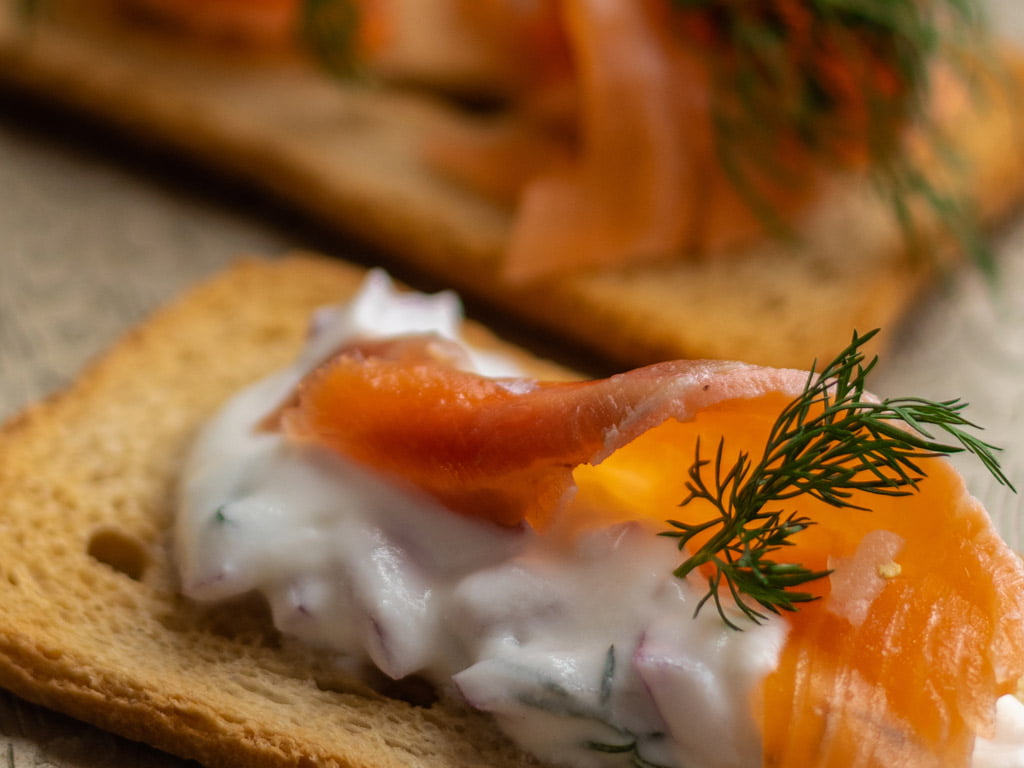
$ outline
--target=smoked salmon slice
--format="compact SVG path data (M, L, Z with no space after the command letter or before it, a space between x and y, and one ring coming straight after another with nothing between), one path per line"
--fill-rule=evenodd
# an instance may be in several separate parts
M548 0L527 4L506 0L461 4L469 26L502 53L509 75L512 120L498 141L486 130L469 139L454 133L428 143L427 156L438 170L504 203L518 183L513 223L502 275L517 282L583 268L614 267L723 251L787 230L834 174L861 171L897 147L914 118L914 61L929 54L922 42L909 47L896 29L856 10L823 12L809 3L771 0L743 3L671 3L666 0ZM900 16L902 25L928 24L930 10L917 9ZM524 147L532 147L533 160L523 163Z
M532 527L541 535L572 536L581 529L632 519L663 533L668 519L698 524L712 513L702 502L679 507L697 445L722 445L727 462L742 449L756 459L780 411L806 387L808 373L727 362L679 361L654 365L601 380L549 383L525 379L490 379L459 369L454 356L423 353L431 338L415 337L402 343L344 351L308 376L278 422L291 439L315 443L433 495L457 513L486 519L500 525ZM899 766L909 768L969 766L974 737L992 735L996 698L1014 691L1024 671L1024 567L998 536L982 507L969 496L958 473L941 457L916 459L925 477L909 495L853 495L854 508L839 509L805 495L788 502L815 523L794 538L786 560L833 572L809 586L817 599L783 615L790 629L778 667L764 680L752 703L762 731L765 767Z
M654 365L601 381L548 383L529 380L485 378L410 351L409 347L436 343L427 337L410 339L407 346L391 345L387 357L365 356L363 348L344 353L311 375L299 390L299 406L283 414L285 429L296 437L310 439L433 494L454 510L508 525L524 523L544 529L563 495L573 486L573 468L596 461L669 418L689 421L701 408L720 401L778 391L796 394L807 375L728 362L683 361Z
M830 9L792 0L752 0L748 3L674 2L667 0L378 0L208 0L124 0L137 13L220 43L274 44L304 50L336 73L362 72L437 89L472 92L500 105L498 120L456 112L447 127L422 138L422 159L433 170L510 210L511 223L500 272L509 281L528 281L566 272L658 262L727 251L789 230L833 176L877 166L891 175L897 167L889 162L928 103L922 91L941 12L927 4L903 4L898 12L876 14L857 7ZM411 34L423 26L437 34Z

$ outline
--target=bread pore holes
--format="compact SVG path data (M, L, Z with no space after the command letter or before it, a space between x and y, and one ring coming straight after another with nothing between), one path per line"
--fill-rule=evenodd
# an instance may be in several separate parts
M402 701L414 707L429 709L438 701L440 697L438 692L431 682L417 675L410 675L397 681L388 677L372 666L366 666L362 674L367 683L378 693L388 698Z
M136 539L116 529L102 528L91 534L86 552L93 558L136 581L141 579L149 563L149 559L145 546Z
M314 671L313 678L316 685L320 690L343 694L370 697L379 696L403 702L414 707L428 709L440 700L441 696L433 684L422 676L410 675L399 680L392 680L370 664L364 664L357 670L353 670L347 673L320 667ZM346 723L350 730L355 727L352 723Z

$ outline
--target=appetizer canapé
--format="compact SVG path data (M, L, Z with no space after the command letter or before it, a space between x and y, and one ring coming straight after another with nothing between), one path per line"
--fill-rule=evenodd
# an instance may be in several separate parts
M1024 708L1012 696L1024 669L1024 570L941 453L973 451L1003 480L991 447L972 436L960 403L876 399L864 391L863 336L817 373L708 361L663 363L598 381L537 382L507 360L486 355L461 342L452 298L396 295L377 273L351 305L318 314L309 345L294 366L241 392L205 429L185 471L177 544L185 593L199 600L219 600L257 590L266 594L280 630L323 651L357 677L370 665L392 678L425 677L441 693L487 712L525 749L554 764L667 766L968 766L989 752L1021 760L1024 744L993 742L998 713L1011 724L1024 718Z

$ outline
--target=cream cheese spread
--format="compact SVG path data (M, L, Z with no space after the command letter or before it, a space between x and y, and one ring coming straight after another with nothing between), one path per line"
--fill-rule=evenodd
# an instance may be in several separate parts
M327 354L352 339L430 332L459 341L460 308L454 296L397 293L383 273L373 272L351 304L318 313L307 347L292 367L255 384L233 398L201 433L184 472L175 544L184 594L199 601L216 601L258 590L268 598L276 627L287 636L332 654L343 668L356 671L369 663L393 679L415 674L428 678L444 693L492 714L501 728L524 749L551 763L573 766L642 766L736 768L761 765L760 738L750 705L754 688L776 664L785 639L786 623L776 619L740 632L728 629L714 611L693 612L701 594L671 574L680 557L674 543L637 523L620 524L581 535L572 545L555 544L526 528L510 529L456 515L414 489L399 486L322 449L297 444L255 428ZM1013 700L1000 706L1000 731L992 741L979 743L975 768L1023 766L1024 709ZM521 375L510 361L469 348L472 367L487 376Z

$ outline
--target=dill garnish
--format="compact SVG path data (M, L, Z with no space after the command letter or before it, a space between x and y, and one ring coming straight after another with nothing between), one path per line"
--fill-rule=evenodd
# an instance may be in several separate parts
M227 505L220 505L214 512L212 516L212 521L219 525L233 525L234 521L228 517L225 511Z
M938 225L950 232L975 263L988 269L991 256L963 192L947 188L930 173L924 175L907 153L907 128L917 131L942 155L928 107L931 68L938 54L954 61L977 56L986 43L984 16L977 0L669 0L676 13L675 28L687 44L698 48L708 65L711 88L709 107L717 161L738 194L770 233L788 238L796 234L772 200L813 181L814 175L800 172L814 162L826 170L864 171L891 209L912 253L922 253L919 221L908 212L916 200Z
M918 398L883 399L879 402L865 396L865 378L877 362L877 356L866 363L862 348L878 331L858 335L855 331L850 345L816 375L812 367L803 392L783 409L769 432L761 458L754 461L748 452L740 452L734 464L726 466L722 439L712 460L703 457L699 440L686 484L688 494L681 507L699 499L711 503L718 516L697 524L668 520L673 529L660 535L676 538L681 551L700 534L710 536L673 573L682 579L703 566L711 566L707 592L698 603L695 615L711 600L728 626L741 629L728 615L723 587L744 616L759 624L770 613L797 610L798 604L817 599L810 593L793 589L830 574L776 559L796 534L816 523L808 517L773 505L807 495L836 508L867 509L851 499L858 492L900 497L914 492L925 477L918 460L966 451L977 456L1000 483L1013 489L996 460L997 448L964 431L975 426L961 415L966 404L957 399L939 402Z
M34 22L40 17L44 8L44 4L45 0L18 0L15 7L17 15L23 22Z
M301 7L300 30L302 39L325 68L337 76L352 76L360 73L360 63L358 59L358 42L361 18L357 3L352 0L303 0Z
M590 741L585 744L586 748L593 751L606 754L627 755L630 757L630 765L634 768L666 768L666 766L653 763L641 757L638 750L639 746L635 739L624 744L607 744L599 742Z

